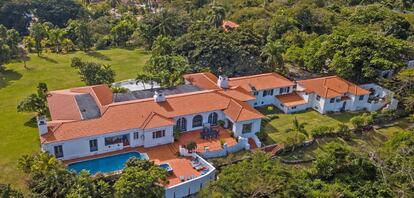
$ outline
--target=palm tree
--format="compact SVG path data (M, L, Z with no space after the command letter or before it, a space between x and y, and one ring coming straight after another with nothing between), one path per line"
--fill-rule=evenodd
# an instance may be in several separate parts
M210 24L217 28L221 26L223 21L225 18L225 9L223 7L219 6L213 6L209 11L208 13L207 20Z
M274 41L271 41L266 44L262 51L261 56L265 58L267 64L271 65L276 71L277 72L284 74L286 73L286 69L284 67L284 62L282 54L283 54L284 48L283 44L278 40Z
M292 125L293 123L293 128L289 129L288 128L288 132L293 132L294 134L294 138L292 139L293 143L293 149L291 150L295 150L295 145L300 142L299 137L299 136L303 135L301 136L309 137L309 135L305 129L305 123L302 123L298 121L296 117L293 120Z
M161 10L161 11L158 15L159 19L159 23L156 27L156 28L161 35L166 35L175 36L173 35L172 35L173 29L172 29L174 21L172 20L174 20L171 16L169 12L165 10Z
M56 28L49 30L49 38L51 42L55 45L55 52L57 53L61 51L61 44L63 41L65 33L66 33L64 29Z

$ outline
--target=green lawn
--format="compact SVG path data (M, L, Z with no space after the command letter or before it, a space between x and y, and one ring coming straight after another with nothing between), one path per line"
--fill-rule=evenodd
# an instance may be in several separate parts
M29 70L26 70L20 62L13 63L6 65L7 72L0 82L0 135L1 139L0 144L0 183L10 183L19 188L24 189L23 176L16 168L17 159L22 155L33 153L39 151L40 146L37 129L30 120L35 115L31 113L16 113L16 107L19 102L28 95L35 92L38 82L46 82L50 90L67 88L84 85L75 69L70 67L71 58L75 57L79 57L85 60L103 63L111 65L116 73L116 80L120 80L132 78L136 76L137 72L141 70L145 62L149 56L144 50L138 49L133 50L121 49L111 49L107 50L88 53L80 52L65 55L49 54L43 54L42 57L38 57L34 54L30 55L30 60L27 64Z
M313 110L292 114L285 114L275 109L270 111L265 108L263 108L258 110L268 115L271 114L275 114L279 117L275 119L268 123L263 126L263 130L268 133L270 138L266 144L276 143L279 142L283 142L290 134L285 131L293 127L292 122L295 116L300 123L305 123L305 127L306 131L310 133L311 130L315 128L320 126L324 126L337 127L339 123L344 123L351 126L349 121L353 116L361 114L359 113L340 113L327 115L323 115Z

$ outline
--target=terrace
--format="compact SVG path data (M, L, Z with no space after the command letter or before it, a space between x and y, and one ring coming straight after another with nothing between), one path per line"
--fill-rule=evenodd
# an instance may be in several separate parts
M162 145L148 148L141 147L131 148L127 148L117 151L74 159L63 161L67 165L72 163L121 154L135 151L141 153L146 153L151 161L158 165L163 164L168 164L172 169L168 176L169 184L165 187L171 187L192 179L197 178L206 173L209 168L206 166L199 168L196 170L191 163L193 159L192 157L183 157L178 155L179 147L186 144L191 141L193 141L198 145L194 152L204 152L205 147L208 147L210 151L220 150L222 148L220 140L225 141L230 146L237 144L236 140L230 136L230 135L224 128L217 128L219 131L219 137L212 139L201 139L201 130L192 131L183 133L179 139L179 140L171 144Z

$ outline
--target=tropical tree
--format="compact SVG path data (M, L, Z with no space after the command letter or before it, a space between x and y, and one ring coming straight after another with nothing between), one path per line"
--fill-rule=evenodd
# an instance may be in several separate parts
M292 150L295 150L295 145L299 143L305 138L309 137L309 135L305 129L305 123L302 123L298 121L296 117L295 116L292 122L293 126L293 127L287 130L288 133L292 133L293 134L293 138L290 139L289 142L293 147Z
M64 37L66 33L65 29L55 28L53 28L49 30L48 38L52 44L53 44L55 48L55 52L57 53L61 52L62 48L62 43L65 38L66 37Z
M71 66L77 69L82 81L86 83L88 85L107 84L109 85L114 82L115 73L111 68L111 66L107 65L102 65L97 63L91 62L84 62L80 59L76 57L72 59L72 61Z
M225 17L226 12L224 8L220 6L213 6L209 11L208 13L207 20L211 25L217 28L221 26Z
M287 72L284 66L284 62L283 57L282 55L284 51L284 47L282 43L278 40L274 41L272 41L268 42L264 48L263 48L261 56L265 58L265 62L270 65L275 69L275 71L283 74L287 74Z
M4 198L24 198L23 193L22 193L16 189L12 188L10 184L0 184L0 196Z
M18 112L36 112L40 115L48 115L47 99L47 95L48 89L46 83L39 83L37 87L37 94L32 94L30 95L18 104L17 109Z
M43 39L46 38L47 34L47 30L45 25L39 22L34 22L30 28L30 36L34 39L35 43L35 49L39 57L41 54L43 49L42 42Z
M134 24L132 23L128 20L123 20L121 21L111 29L111 33L114 41L117 45L122 46L126 46L126 44L130 37L134 32L135 28Z
M167 174L165 170L159 167L154 165L148 166L132 165L124 169L119 179L114 183L115 195L118 197L129 197L134 198L147 197L151 197L155 198L164 196L164 185L168 184Z

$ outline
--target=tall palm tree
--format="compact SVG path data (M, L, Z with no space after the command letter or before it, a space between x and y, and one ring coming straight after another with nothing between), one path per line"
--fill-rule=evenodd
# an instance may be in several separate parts
M309 135L305 129L305 123L302 123L298 121L296 117L295 117L292 122L293 126L291 129L288 129L288 132L290 132L294 133L293 144L293 149L291 150L295 150L295 144L299 143L299 136L302 136L309 137Z
M165 10L161 10L161 11L158 15L159 19L159 23L156 27L157 31L158 29L159 34L164 35L174 36L173 33L173 26L174 20L171 16L171 15L172 14Z
M266 63L268 64L278 72L284 74L286 73L286 69L284 67L284 62L282 54L283 54L284 48L283 44L278 40L274 41L269 41L265 46L262 51L261 56L265 58Z
M210 24L217 28L221 26L223 21L225 18L225 9L223 7L219 6L213 6L209 11L208 13L207 20Z

